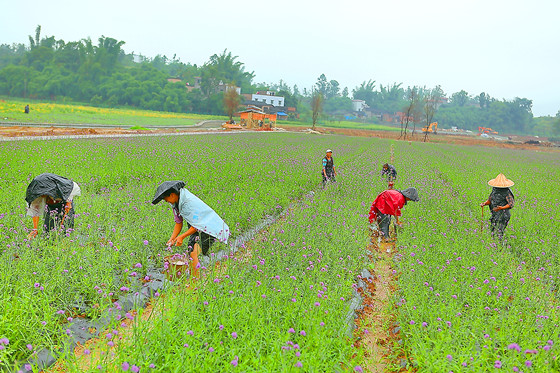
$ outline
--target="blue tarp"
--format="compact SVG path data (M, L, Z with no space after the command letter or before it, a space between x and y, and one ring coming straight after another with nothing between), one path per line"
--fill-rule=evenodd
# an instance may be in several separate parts
M283 112L277 112L277 115L280 116L287 116L287 114Z

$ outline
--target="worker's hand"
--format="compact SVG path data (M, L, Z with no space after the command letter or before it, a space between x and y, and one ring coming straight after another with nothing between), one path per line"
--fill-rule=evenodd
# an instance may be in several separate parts
M30 240L34 238L38 235L38 233L37 229L33 229L29 234L28 236L28 240L29 238Z
M482 207L484 207L486 204L486 202L484 202L479 205Z
M492 210L495 212L499 211L503 209L503 207L499 206L496 207Z
M175 244L176 240L176 238L170 238L167 242L167 246L173 246L171 245Z
M177 237L175 241L175 246L181 246L183 243L183 239L179 237Z

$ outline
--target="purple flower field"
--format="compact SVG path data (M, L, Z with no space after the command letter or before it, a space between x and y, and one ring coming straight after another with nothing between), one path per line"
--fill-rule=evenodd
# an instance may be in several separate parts
M560 197L551 180L560 180L560 156L551 153L388 141L380 139L288 134L241 134L233 136L201 136L197 138L141 138L1 143L0 181L4 187L0 215L0 300L0 368L9 368L43 348L63 347L67 339L67 324L83 317L96 319L112 308L121 318L85 356L92 371L173 371L182 366L187 371L368 371L362 351L355 348L348 317L357 275L370 265L366 250L369 239L367 213L373 198L387 186L379 177L382 163L388 162L392 143L399 176L395 188L418 187L422 201L408 204L403 210L404 228L399 231L395 260L399 289L393 303L410 365L426 371L557 371L559 303L557 299ZM173 228L173 217L168 204L150 205L156 185L165 180L184 180L188 188L215 209L228 222L234 237L256 225L265 215L277 213L298 199L282 218L259 234L239 252L224 259L219 267L201 268L204 276L194 291L168 291L153 300L154 312L144 321L134 312L124 312L115 301L120 295L137 291L149 279L149 271L163 267L163 257L171 254L165 244ZM76 230L26 241L32 219L25 217L25 190L32 177L42 172L53 172L77 181L83 192L76 200ZM503 243L489 235L486 209L484 229L480 231L481 205L492 189L485 183L501 172L514 181L516 204ZM338 173L337 183L320 189L320 163L326 149L332 147ZM67 355L69 371L82 371L84 363ZM118 329L123 320L131 320L127 338ZM215 244L209 256L227 246Z

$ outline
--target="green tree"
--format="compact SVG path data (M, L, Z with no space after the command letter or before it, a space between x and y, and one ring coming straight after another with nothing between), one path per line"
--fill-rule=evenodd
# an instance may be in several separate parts
M462 90L459 92L453 93L451 97L451 104L454 105L463 107L464 106L468 103L470 99L469 95L466 91Z
M318 92L324 97L326 96L329 88L329 84L325 74L321 74L317 80L317 81L314 88Z
M373 102L376 95L374 90L375 88L375 81L370 79L371 80L365 81L359 86L353 89L352 94L353 92L353 98L357 100L361 100L365 101L368 106L373 107Z

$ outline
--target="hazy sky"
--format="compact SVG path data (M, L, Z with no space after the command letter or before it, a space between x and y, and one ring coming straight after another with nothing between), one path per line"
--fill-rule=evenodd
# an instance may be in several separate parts
M351 90L365 80L372 79L381 84L403 83L404 87L414 85L433 87L439 83L448 95L463 89L473 96L483 91L498 99L528 98L533 100L533 114L538 115L555 115L560 109L560 0L383 0L299 0L228 1L224 0L162 0L158 1L100 0L92 1L46 0L30 0L23 2L0 0L0 44L18 42L27 44L37 25L42 25L42 35L70 41L90 37L95 41L102 35L125 41L124 50L152 57L160 53L171 57L175 54L184 62L203 64L213 54L227 49L256 74L255 82L278 82L281 78L290 85L297 84L300 89L312 86L322 72Z

